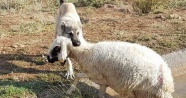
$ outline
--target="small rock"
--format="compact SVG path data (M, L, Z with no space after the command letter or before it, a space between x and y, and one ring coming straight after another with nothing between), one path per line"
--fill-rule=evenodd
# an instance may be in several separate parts
M19 47L23 48L24 46L25 48L25 45L19 44Z
M109 4L105 4L104 7L107 8L116 8L116 5Z
M0 33L0 38L2 38L6 36L5 33Z
M128 13L132 13L133 11L133 7L130 5L123 5L117 8L120 12Z
M186 21L186 19L184 18L181 19L184 21Z
M6 51L2 51L2 54L6 54Z
M32 16L28 18L33 19L34 19L34 16Z
M172 14L168 16L170 17L168 18L173 19L181 19L181 17L177 14Z
M164 15L160 14L154 17L157 19L158 18L162 19L166 19L166 17Z
M14 26L12 26L11 29L12 32L19 32L20 30L20 26L18 25Z
M105 3L104 8L110 9L114 9L117 10L121 12L128 13L132 13L134 9L133 9L132 5L114 5L110 4L106 4Z
M7 47L6 50L9 51L13 51L13 48L9 47Z
M22 48L26 46L22 44L21 44L15 44L10 46L13 48L17 48L19 47Z
M17 48L18 46L19 45L15 44L10 47L14 48Z

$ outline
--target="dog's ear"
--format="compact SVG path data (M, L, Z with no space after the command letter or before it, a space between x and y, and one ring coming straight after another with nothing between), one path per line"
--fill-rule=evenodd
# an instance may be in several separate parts
M64 3L64 0L60 0L60 5Z
M61 26L61 28L64 32L65 30L65 21L62 21Z

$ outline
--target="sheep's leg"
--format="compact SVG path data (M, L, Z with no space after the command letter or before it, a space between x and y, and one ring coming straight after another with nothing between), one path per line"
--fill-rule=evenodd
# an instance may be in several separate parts
M71 95L74 90L75 92L76 86L78 82L81 78L88 78L88 76L84 73L77 73L76 77L73 83L69 89L67 90L67 94L70 95Z
M99 98L106 98L104 97L107 86L105 85L100 85L99 96L98 94Z

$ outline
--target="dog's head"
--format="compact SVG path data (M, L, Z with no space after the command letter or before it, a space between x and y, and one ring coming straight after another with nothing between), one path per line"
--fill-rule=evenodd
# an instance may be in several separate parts
M50 47L48 56L47 57L48 62L50 63L54 63L56 61L60 61L64 62L66 60L68 52L67 54L67 45L69 41L70 40L64 37L60 36L61 37L58 37L55 39Z
M82 35L82 28L81 23L80 23L76 21L77 22L69 20L67 21L62 21L61 26L61 28L62 32L61 30L62 36L69 38L70 39L71 39L73 46L80 46L81 42L80 43L80 39Z

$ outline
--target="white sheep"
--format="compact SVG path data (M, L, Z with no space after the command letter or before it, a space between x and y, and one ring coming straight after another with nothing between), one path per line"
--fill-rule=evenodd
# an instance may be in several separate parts
M67 53L71 59L72 58L78 62L82 68L83 73L78 74L73 84L67 92L70 95L75 89L75 87L79 79L83 77L87 77L94 82L100 85L99 98L103 98L105 91L108 86L115 90L117 92L123 97L127 96L129 94L133 94L135 98L172 98L171 92L174 92L174 85L172 75L170 70L166 63L162 58L162 57L152 50L144 46L132 43L124 42L108 42L106 41L93 44L88 42L78 47L73 47L70 40L64 37L57 37L54 41L51 47L51 51L55 51L56 46L62 48L55 53L58 55L53 55L49 54L49 60L54 59L52 58L58 57L58 60L64 61L67 57ZM62 54L64 56L59 56Z

